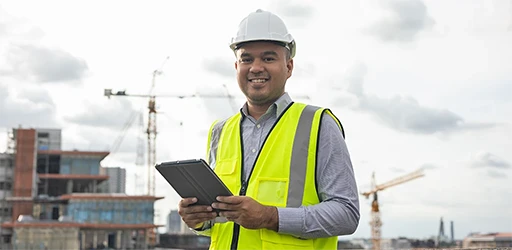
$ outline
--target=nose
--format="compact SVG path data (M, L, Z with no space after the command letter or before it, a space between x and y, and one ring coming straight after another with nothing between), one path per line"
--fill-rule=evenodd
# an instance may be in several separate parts
M256 60L255 59L251 65L250 70L251 73L256 74L263 72L264 70L263 62L261 60L257 59Z

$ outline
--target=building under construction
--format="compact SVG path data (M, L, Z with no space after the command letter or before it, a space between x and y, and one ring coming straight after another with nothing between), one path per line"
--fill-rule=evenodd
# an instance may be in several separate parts
M102 175L101 161L110 153L101 151L65 151L61 149L61 131L57 129L13 129L9 134L9 144L7 152L0 155L0 189L1 249L94 249L103 247L113 249L147 249L156 244L156 226L154 222L154 202L164 197L146 196L129 196L125 194L104 193L99 184L108 180L108 175Z

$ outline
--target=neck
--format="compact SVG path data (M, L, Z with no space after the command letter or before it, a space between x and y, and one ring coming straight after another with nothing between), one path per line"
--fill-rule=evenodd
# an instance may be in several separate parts
M258 103L252 102L248 97L247 102L247 110L250 116L251 115L254 119L258 120L262 115L266 113L270 106L273 104L280 98L285 94L284 90L278 97L274 98L270 101Z
M268 104L264 104L260 105L247 102L249 116L250 114L254 119L258 120L262 115L266 113L268 109L272 104L273 103Z

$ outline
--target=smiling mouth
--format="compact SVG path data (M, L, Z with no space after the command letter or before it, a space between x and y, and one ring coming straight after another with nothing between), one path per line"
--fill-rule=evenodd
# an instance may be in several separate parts
M250 82L255 83L264 83L268 81L268 79L262 78L259 78L255 79L249 79Z

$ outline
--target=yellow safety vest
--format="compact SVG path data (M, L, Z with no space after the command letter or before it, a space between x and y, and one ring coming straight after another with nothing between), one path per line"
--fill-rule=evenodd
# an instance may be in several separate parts
M215 158L215 166L214 170L230 190L234 194L249 196L264 205L280 207L296 207L312 205L319 203L315 180L316 156L319 127L322 115L325 111L334 118L342 130L338 119L332 114L330 110L299 103L291 103L279 118L267 137L257 158L247 183L242 180L243 152L240 127L241 117L239 112L226 120L212 123L208 137L208 153L211 149ZM215 223L211 229L211 242L210 249L214 250L241 249L337 249L338 236L334 236L326 238L308 239L303 239L266 229L250 230L232 222ZM207 162L211 160L207 155Z

